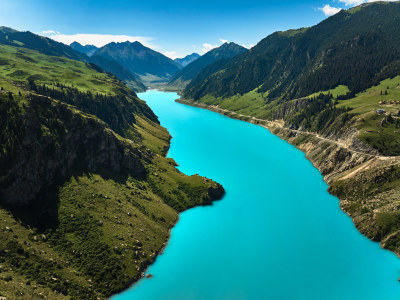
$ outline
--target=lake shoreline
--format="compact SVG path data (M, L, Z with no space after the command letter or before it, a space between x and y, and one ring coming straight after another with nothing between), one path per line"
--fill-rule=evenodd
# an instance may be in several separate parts
M152 91L142 97L153 108L161 123L173 137L168 156L174 159L180 165L179 170L185 174L199 174L220 182L227 189L224 201L213 203L212 207L189 210L179 217L179 221L169 235L163 254L144 271L153 275L152 280L141 280L124 292L114 296L111 300L148 299L230 299L239 292L249 299L256 299L261 295L274 299L292 299L301 296L310 299L340 299L347 295L363 295L363 299L375 299L384 290L389 299L395 299L400 293L400 286L397 281L400 261L393 253L384 250L354 228L354 224L340 208L338 199L327 192L328 186L321 176L321 171L316 170L320 163L314 159L313 163L287 141L283 135L288 132L278 122L269 124L270 129L241 122L213 113L177 103L178 94ZM292 276L300 278L296 283L287 279ZM249 264L254 266L251 275L247 272ZM362 148L356 156L371 157L362 153ZM253 118L251 123L265 123ZM319 137L309 134L311 141ZM299 137L304 135L291 132ZM300 148L305 146L292 143Z
M321 137L316 134L292 129L285 127L283 121L276 120L276 121L263 120L250 116L223 109L215 105L209 105L202 103L198 103L186 99L178 98L175 102L190 106L209 110L221 114L230 118L247 122L263 127L273 134L292 145L304 153L306 157L312 164L318 170L329 187L328 192L339 199L340 209L348 215L352 220L353 224L361 234L367 237L372 241L379 242L382 249L388 249L385 245L387 240L380 240L375 236L373 236L368 228L369 224L369 220L352 211L347 207L351 204L349 200L343 198L336 194L332 187L337 182L350 175L354 176L360 171L364 169L364 165L372 165L376 162L378 156L380 161L389 165L397 161L399 157L386 157L374 154L367 147L364 152L353 150L337 141ZM321 154L316 160L313 154L317 148L320 142L310 142L306 137L306 142L302 143L294 142L301 136L309 137L311 135L315 135L311 138L321 139L336 144L335 147L339 148L344 148L359 157L356 162L352 161L350 171L347 167L341 168L331 174L327 173L321 166ZM400 251L389 249L394 253L400 258Z

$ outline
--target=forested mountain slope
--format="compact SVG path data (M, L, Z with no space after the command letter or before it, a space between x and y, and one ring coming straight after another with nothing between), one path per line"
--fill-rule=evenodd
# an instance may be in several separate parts
M222 60L226 60L247 51L247 49L232 42L230 43L225 43L219 47L211 50L196 60L189 64L184 68L172 76L172 77L168 83L167 88L184 89L188 83L196 77L199 72L208 66L214 63Z
M170 137L167 131L159 125L157 118L148 106L120 81L95 65L58 56L50 56L28 48L7 45L0 45L0 213L2 223L0 227L1 295L10 299L46 297L50 299L103 299L124 288L140 277L143 271L154 259L164 246L171 228L177 220L178 213L190 207L208 204L224 195L222 187L215 182L199 176L187 176L179 172L174 161L165 157Z
M400 67L400 38L397 32L400 25L400 3L390 3L380 2L367 4L348 10L344 10L312 27L271 34L260 42L247 53L234 59L227 65L202 81L189 87L184 94L186 98L199 99L207 95L229 97L238 94L245 94L255 89L259 92L268 94L267 98L271 100L281 98L286 100L304 97L313 93L332 89L340 85L346 85L352 93L358 93L373 85L377 84L382 80L396 75Z
M0 27L0 44L5 45L10 45L16 47L21 47L39 51L40 52L47 55L60 56L76 60L85 61L86 55L82 55L70 47L64 44L55 41L51 39L34 34L28 31L26 32L22 32L6 27Z

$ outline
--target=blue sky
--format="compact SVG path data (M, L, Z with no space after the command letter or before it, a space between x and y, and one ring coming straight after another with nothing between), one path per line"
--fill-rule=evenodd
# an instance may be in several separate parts
M349 8L369 0L305 0L301 1L289 0L282 1L276 0L218 0L186 1L176 0L158 1L146 0L142 1L122 0L66 0L62 1L46 0L1 0L0 15L1 25L8 26L23 31L27 30L54 38L65 43L69 43L76 39L83 44L90 43L101 45L111 41L139 40L146 45L173 58L180 57L195 52L202 54L225 41L232 41L248 47L257 43L272 32L314 25L343 8Z

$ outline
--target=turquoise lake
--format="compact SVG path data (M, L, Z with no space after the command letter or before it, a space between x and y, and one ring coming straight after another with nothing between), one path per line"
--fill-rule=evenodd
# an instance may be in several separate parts
M338 199L327 192L328 187L320 174L305 157L303 153L263 128L249 123L231 119L213 112L176 103L177 94L154 91L139 94L159 117L161 124L168 129L173 138L168 156L175 159L181 171L189 175L198 173L222 184L226 191L226 197L210 206L191 209L181 214L179 221L172 231L170 241L164 252L147 271L155 276L150 279L143 279L121 294L114 296L111 300L142 299L150 300L167 299L230 299L400 299L400 261L395 254L385 250L359 233L348 216L340 210Z

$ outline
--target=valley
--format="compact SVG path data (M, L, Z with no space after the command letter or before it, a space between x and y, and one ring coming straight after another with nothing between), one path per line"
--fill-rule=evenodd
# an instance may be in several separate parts
M247 47L219 38L220 44L203 43L203 49L195 48L180 58L170 57L147 46L151 37L92 45L78 42L61 43L31 32L0 26L0 296L9 299L105 299L114 295L116 299L130 299L132 293L147 300L150 294L156 299L185 299L179 288L198 299L223 298L230 299L232 282L241 288L245 299L269 294L275 300L284 289L285 299L293 299L297 289L289 291L285 287L290 268L298 278L298 295L311 299L340 299L348 294L351 300L360 292L364 298L377 299L382 289L388 292L386 299L398 299L398 260L391 252L400 257L400 39L400 4L396 2L370 2L340 10L313 26L271 33L254 46ZM344 273L351 274L340 282L342 288L332 293L328 287ZM336 197L340 200L340 207L351 219L361 236L334 205ZM318 171L306 164L301 153L285 142L299 149ZM321 290L308 285L321 277ZM372 293L365 292L374 281L378 285ZM370 266L371 254L380 262ZM177 234L168 245L173 227ZM331 274L323 274L322 261ZM283 266L272 263L267 257L272 257ZM119 294L138 281L132 290ZM366 253L358 261L357 251ZM183 221L176 226L181 212Z

